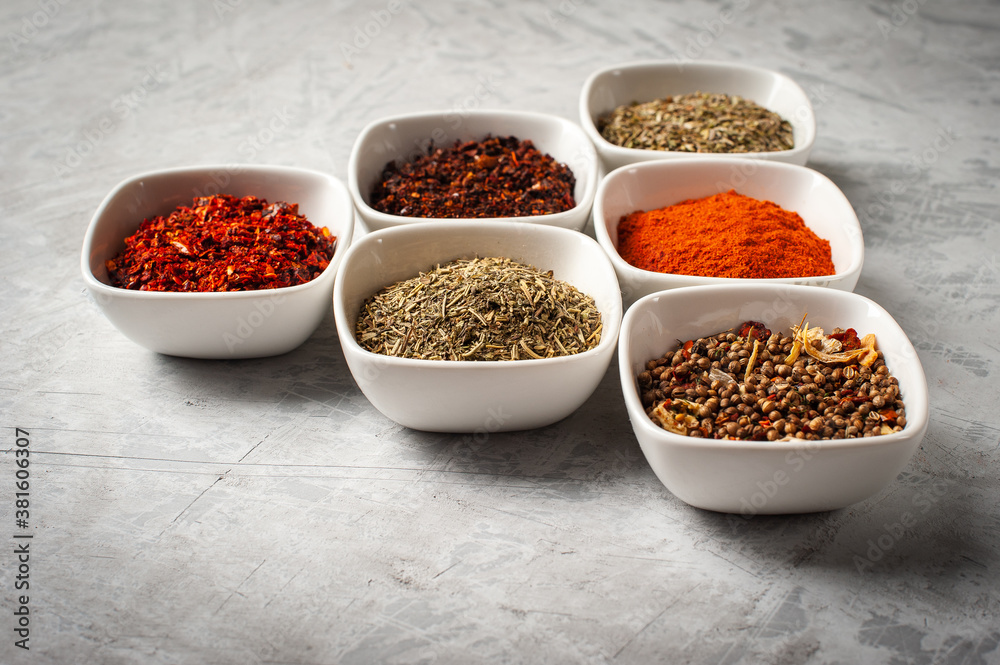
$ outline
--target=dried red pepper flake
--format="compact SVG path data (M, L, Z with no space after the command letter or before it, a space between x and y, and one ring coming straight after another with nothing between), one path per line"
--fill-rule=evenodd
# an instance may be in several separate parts
M409 217L432 218L494 218L545 215L566 211L576 206L574 195L575 177L569 167L540 152L530 140L520 140L513 136L501 137L488 136L482 141L457 141L451 148L429 147L427 153L407 163L388 162L371 195L371 206L380 212Z
M851 328L839 333L831 333L826 337L839 341L842 346L841 351L850 351L856 349L861 348L861 341L859 338L856 330L852 328Z
M748 338L752 334L755 339L762 343L767 342L772 333L764 324L754 321L747 321L742 323L738 331L738 336Z
M298 285L313 280L328 267L336 246L336 239L326 227L317 228L298 212L298 205L281 201L269 205L267 201L251 196L241 198L221 194L208 197L195 197L191 207L180 206L168 215L144 220L135 234L126 238L124 250L106 263L112 286L134 290L184 292L215 292L269 289Z

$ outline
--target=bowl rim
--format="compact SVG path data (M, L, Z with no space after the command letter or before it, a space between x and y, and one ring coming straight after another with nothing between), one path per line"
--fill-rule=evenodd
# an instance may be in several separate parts
M583 184L583 196L573 208L556 213L509 217L469 218L411 217L385 213L372 208L360 190L359 169L362 159L362 150L370 135L380 128L392 123L403 124L432 119L444 119L457 111L451 110L432 110L397 114L376 119L364 127L355 140L349 156L347 186L355 205L363 218L370 217L385 226L403 226L411 224L433 222L492 221L538 223L553 225L545 220L564 220L587 210L593 203L599 181L598 176L600 165L596 149L589 137L579 125L561 116L535 111L505 109L501 110L475 109L462 112L463 122L472 116L479 119L502 118L524 120L535 124L550 123L558 125L578 138L578 149L586 153L585 158L593 165ZM579 181L578 173L566 162L560 162L570 168L575 178ZM535 140L529 136L518 136L518 140Z
M355 214L349 193L344 183L331 174L307 168L278 165L248 164L210 164L171 167L151 170L129 176L117 183L104 197L92 216L84 235L81 253L81 269L86 287L99 297L123 299L196 300L229 300L292 295L300 291L308 290L326 282L336 275L337 266L345 246L349 246L354 232ZM165 291L143 291L112 286L98 279L91 269L90 260L96 231L112 202L122 191L140 181L182 174L213 173L220 170L230 171L236 177L246 172L261 174L273 173L288 176L301 176L318 177L334 189L340 189L346 203L345 209L349 214L345 222L344 234L337 236L336 245L327 267L313 279L302 284L277 288L236 291L181 292Z
M595 347L576 354L537 359L525 357L524 362L501 360L466 361L405 358L376 353L363 348L352 334L339 336L344 353L353 353L375 364L387 364L403 367L466 372L484 369L510 371L528 366L544 368L577 361L610 352L617 347L624 311L620 299L611 298L611 312L600 310L602 318L601 340ZM451 231L473 235L489 232L563 235L596 243L594 239L579 232L561 227L508 221L455 219L444 221L461 223L465 228ZM408 225L382 228L366 234L348 248L339 268L345 275L349 270L354 256L380 244L385 235L424 234L428 229ZM338 327L342 325L346 327L349 315L345 308L344 295L344 279L337 279L334 286L333 301L334 312ZM617 275L605 252L601 250L595 261L604 261L606 270L617 281ZM439 230L452 225L437 220L429 223ZM610 313L612 320L607 320Z
M801 86L789 76L779 71L755 65L714 60L700 60L691 62L648 59L625 62L600 68L591 73L584 82L579 100L580 125L599 151L617 155L621 158L638 160L654 158L659 153L673 157L704 156L710 159L717 159L729 156L754 157L769 160L776 156L792 156L811 151L817 137L816 116L809 97ZM589 99L592 90L599 80L617 70L648 71L662 70L669 67L680 70L689 69L696 71L727 70L768 77L800 94L804 101L803 107L806 111L802 118L797 119L805 131L804 141L788 150L738 153L707 153L631 148L616 145L605 139L597 129L596 122L589 109Z
M691 286L655 292L637 300L623 316L619 342L619 369L622 391L627 411L637 438L642 445L639 430L645 435L647 441L659 446L713 450L729 452L769 453L777 450L776 445L795 444L780 452L799 450L804 447L818 452L828 450L845 450L905 442L925 433L929 420L928 388L922 364L914 350L912 363L918 379L907 389L913 391L907 398L907 425L899 432L873 437L861 437L850 439L827 439L772 442L731 439L709 439L675 434L657 426L647 416L639 398L636 380L629 359L631 344L628 333L636 319L654 299L665 297L683 297L695 289L708 300L714 292L733 292L757 290L773 290L777 285L740 284L736 285ZM881 312L900 330L912 350L912 345L895 318L875 301L854 292L840 291L812 285L788 285L781 288L806 293L820 294L824 297L858 300ZM915 419L910 418L910 399L916 407Z
M784 162L739 156L726 156L722 159L699 156L679 160L648 160L625 165L612 170L602 179L595 197L592 216L595 235L599 243L604 247L619 274L626 274L637 278L668 282L674 278L681 278L699 285L732 284L797 284L804 280L819 281L844 279L860 272L864 262L864 245L860 220L850 201L839 187L826 175L807 166ZM839 198L852 213L844 222L849 228L857 231L856 238L851 234L851 261L844 271L830 274L805 277L759 278L743 278L715 277L656 272L636 267L626 261L610 238L603 212L603 203L609 186L627 177L626 172L633 170L681 170L701 165L719 168L723 165L753 164L755 171L748 179L752 179L759 169L807 174L829 187L831 195Z

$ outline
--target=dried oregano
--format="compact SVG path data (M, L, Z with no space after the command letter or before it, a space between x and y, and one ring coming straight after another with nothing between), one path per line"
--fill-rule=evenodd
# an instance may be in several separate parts
M553 278L553 274L503 257L458 259L392 285L367 299L361 309L356 329L356 339L363 348L372 352L397 357L437 360L522 360L571 355L594 348L600 342L602 327L601 316L592 298L565 282Z
M616 145L627 148L708 153L735 153L764 152L788 150L794 147L793 131L790 123L779 115L747 99L737 96L697 92L641 103L637 102L619 107L598 121L598 128L603 138Z

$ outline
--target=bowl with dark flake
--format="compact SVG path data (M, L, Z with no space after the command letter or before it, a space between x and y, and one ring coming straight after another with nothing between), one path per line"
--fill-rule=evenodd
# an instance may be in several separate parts
M733 155L805 165L815 141L816 121L810 98L794 80L779 72L749 65L706 61L642 61L609 66L592 73L584 83L579 103L580 120L584 131L594 144L607 171L639 161L684 158L693 155L715 157Z
M554 226L506 221L449 220L386 228L362 236L350 249L341 264L333 297L338 335L349 369L365 396L383 415L405 426L424 431L459 432L486 438L490 433L543 427L568 417L590 397L610 365L616 347L622 312L618 283L612 265L596 242L585 234Z
M928 424L927 386L921 363L904 331L885 309L862 295L812 286L773 283L687 287L651 294L634 303L624 316L619 344L619 370L625 403L635 435L652 470L670 492L694 507L751 517L757 514L803 513L838 509L865 500L889 486L920 445Z
M116 328L135 343L159 353L192 358L231 359L269 356L290 352L307 340L330 310L330 299L339 262L353 238L354 210L347 188L338 179L323 173L290 167L253 165L222 165L172 168L133 176L118 184L99 205L86 232L81 255L82 276L93 301Z
M438 220L496 219L557 226L581 231L588 219L597 187L598 161L593 145L577 124L556 116L524 111L475 111L434 111L393 116L374 121L360 132L349 159L348 186L362 222L370 230Z

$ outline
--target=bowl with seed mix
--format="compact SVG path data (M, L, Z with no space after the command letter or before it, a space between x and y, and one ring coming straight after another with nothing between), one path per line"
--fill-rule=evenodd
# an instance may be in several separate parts
M619 351L619 374L632 428L650 466L669 491L693 507L744 515L816 512L841 508L871 497L891 483L921 443L928 423L927 386L922 367L909 339L890 314L873 301L853 293L804 285L768 283L687 287L647 295L629 308L623 320Z
M864 244L860 223L849 201L831 180L813 169L798 165L733 157L710 159L700 156L681 160L666 160L636 163L612 171L600 182L593 212L595 235L616 268L626 307L643 296L665 289L689 286L767 282L807 284L851 291L859 279L864 259ZM660 211L664 214L650 219L648 228L629 227L631 232L649 234L640 244L647 247L646 254L660 253L656 262L640 267L630 262L621 231L637 212L650 213ZM696 202L706 203L731 194L750 200L752 219L740 208L704 207L696 216L670 217L666 209L684 209ZM654 265L687 266L687 272L659 272ZM806 268L832 264L832 271L809 272ZM789 217L799 217L798 228L788 226Z
M369 230L438 220L487 219L514 220L581 230L588 220L597 184L599 164L594 147L579 126L564 119L540 113L513 111L441 111L399 115L374 121L360 132L349 159L348 185L362 221Z
M690 62L644 61L606 67L591 74L583 85L579 105L581 123L608 171L624 165L647 160L684 158L693 155L705 155L714 158L732 154L805 165L817 135L815 116L809 97L796 82L781 73L753 66L721 62Z
M333 294L337 330L348 366L363 393L384 416L417 430L482 434L542 427L567 417L588 399L607 370L616 347L622 311L618 285L612 265L595 241L582 233L558 227L515 222L455 220L387 228L363 236L345 255Z
M194 358L231 359L279 355L300 346L316 329L328 311L338 264L351 241L354 228L354 210L347 188L335 177L312 171L281 166L229 165L174 168L132 176L115 187L98 207L85 234L80 267L90 296L111 323L131 340L157 353Z

